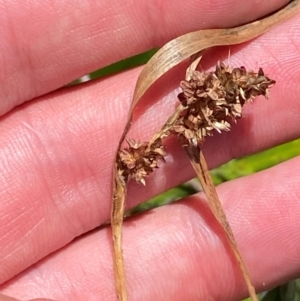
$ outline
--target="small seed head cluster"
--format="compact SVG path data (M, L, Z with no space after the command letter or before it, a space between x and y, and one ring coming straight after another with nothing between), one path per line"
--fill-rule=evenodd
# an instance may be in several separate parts
M219 132L224 131L229 131L231 127L230 122L235 122L242 117L242 108L244 104L251 101L257 96L262 95L268 98L269 88L275 84L275 81L265 76L261 67L258 72L248 71L243 67L237 68L233 68L226 66L219 61L214 72L200 72L196 70L192 71L188 79L181 82L180 86L183 91L177 96L183 107L181 114L165 132L160 131L160 137L165 137L171 134L175 134L185 144L189 144L195 146L204 141L206 136L211 136L214 130ZM162 138L157 138L151 144L147 142L138 142L132 139L127 139L128 147L119 152L117 164L119 174L126 182L131 178L145 185L145 179L154 169L158 168L158 161L164 161L165 152L162 142Z
M128 147L124 149L119 152L118 171L125 181L129 180L131 178L135 179L138 182L145 185L145 177L152 173L154 169L158 168L158 161L160 160L164 161L165 152L162 144L162 140L158 139L153 143L150 146L148 142L139 142L132 139L126 139Z

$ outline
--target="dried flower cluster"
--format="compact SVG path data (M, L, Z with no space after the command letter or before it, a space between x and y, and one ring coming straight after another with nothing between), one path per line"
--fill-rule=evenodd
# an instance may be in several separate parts
M165 152L162 143L161 139L158 139L153 143L150 146L148 142L138 142L132 139L126 139L128 147L124 149L119 152L118 169L119 173L123 178L126 181L132 178L141 183L145 186L145 177L152 173L155 168L158 168L158 161L160 160L164 161Z
M244 67L237 68L233 68L226 66L219 61L214 72L206 73L197 71L193 71L190 79L181 82L181 87L183 92L178 95L179 100L186 109L182 113L174 125L173 129L180 137L184 137L189 143L195 146L204 139L205 136L212 135L213 130L220 132L223 130L230 131L230 121L235 121L242 116L242 107L245 103L250 101L255 97L261 95L268 97L268 90L275 82L264 75L261 68L257 74L251 71L248 73Z
M182 92L177 96L183 107L183 111L171 126L166 135L161 135L162 138L170 134L175 134L185 143L195 146L204 140L205 136L212 135L214 129L220 132L223 130L230 131L230 121L236 122L242 115L242 108L244 104L250 101L257 96L262 95L268 98L268 94L269 88L273 86L275 81L265 76L261 68L258 72L248 71L243 67L237 68L233 68L226 66L219 61L215 71L206 73L193 70L188 79L181 82ZM154 139L154 143L142 142L137 142L132 139L127 139L128 147L120 151L117 162L119 175L126 181L132 178L145 185L145 179L158 165L159 160L164 160L165 152L162 143L162 139Z

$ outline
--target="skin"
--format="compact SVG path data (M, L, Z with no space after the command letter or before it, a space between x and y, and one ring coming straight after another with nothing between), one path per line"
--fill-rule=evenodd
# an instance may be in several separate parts
M77 87L58 88L91 71L150 48L160 46L174 37L200 28L229 27L253 20L283 6L287 1L269 1L260 5L255 1L232 0L220 1L140 1L135 6L129 1L104 1L82 1L74 3L61 1L0 1L3 12L0 29L0 63L2 71L0 75L0 147L0 246L0 284L0 301L27 300L94 300L116 300L113 272L111 234L110 227L98 227L109 219L111 207L111 168L119 137L125 122L139 68ZM205 204L202 193L168 206L163 207L125 221L123 241L129 300L236 300L245 296L246 290L242 277L219 227ZM254 284L258 290L264 290L300 275L299 235L300 225L300 178L300 158L298 157L268 170L220 185L218 192ZM300 66L299 15L253 41L230 48L230 64L255 69L262 66L267 74L277 81L269 101L260 99L245 109L244 117L232 131L207 140L204 147L207 160L212 168L239 156L243 156L299 137L300 118L299 94ZM181 66L161 80L146 96L136 112L134 125L129 137L148 139L175 107L178 83L184 76L185 66ZM193 177L193 172L184 153L174 139L167 143L169 153L166 163L148 180L146 189L134 183L130 185L127 206L129 208L168 188ZM213 50L203 59L202 68L214 66L216 59L227 60L229 47Z

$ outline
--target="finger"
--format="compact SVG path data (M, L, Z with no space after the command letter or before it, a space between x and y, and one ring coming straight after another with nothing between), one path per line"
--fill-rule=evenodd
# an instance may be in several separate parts
M145 214L125 220L123 246L129 295L129 300L239 300L246 295L246 289L239 269L232 255L222 232L203 199L203 195L199 194L182 201L153 210ZM248 268L253 282L260 292L289 279L299 276L300 259L299 252L300 242L298 238L300 229L299 188L300 157L268 170L218 186L218 191L241 252ZM62 250L51 256L2 287L2 292L13 295L19 298L41 296L55 298L59 300L91 300L97 297L104 301L116 299L114 286L111 241L111 233L109 227L91 233L77 240Z
M10 296L7 296L0 294L0 301L17 301L17 299L9 297Z
M109 219L111 208L111 171L115 149L126 119L130 96L130 88L136 79L139 69L80 87L62 90L44 97L34 103L19 108L1 121L0 153L1 189L0 217L1 223L0 244L5 247L0 249L0 255L2 266L0 273L0 282L7 280L20 271L52 252L65 245L76 237L96 227ZM272 92L272 101L259 101L246 109L245 118L231 133L225 133L207 141L205 151L211 167L224 162L235 156L245 155L261 149L299 136L299 113L300 108L298 104L300 64L296 41L292 44L293 33L286 28L297 29L300 25L299 20L294 20L249 44L243 52L235 54L231 59L242 63L242 58L265 59L266 69L273 70L274 78L279 81ZM179 145L172 150L173 145L169 144L167 162L148 181L146 190L139 186L131 184L129 189L128 208L168 188L193 176L193 172ZM133 138L148 139L170 114L177 95L174 91L166 95L161 106L140 108L140 120L131 134ZM161 91L157 90L148 99L161 98ZM277 60L268 59L273 50L278 52ZM286 70L294 76L285 74ZM276 40L281 48L277 48ZM170 82L175 82L174 77Z
M4 295L0 294L0 301L18 301L17 299L9 297L9 296ZM49 299L42 299L38 298L40 299L36 299L28 300L29 301L52 301Z
M184 33L201 28L231 26L252 20L277 9L288 2L287 0L277 0L257 6L254 1L219 1L214 6L204 1L189 0L162 4L155 1L139 1L138 5L134 5L129 1L115 1L111 3L104 1L88 1L71 3L60 1L45 1L29 5L28 2L11 1L5 2L5 8L1 18L0 35L2 39L2 45L0 49L0 64L3 71L0 75L0 116L23 102L56 89L85 74L119 60L161 45L173 38Z
M51 299L39 298L37 299L32 299L27 301L55 301Z

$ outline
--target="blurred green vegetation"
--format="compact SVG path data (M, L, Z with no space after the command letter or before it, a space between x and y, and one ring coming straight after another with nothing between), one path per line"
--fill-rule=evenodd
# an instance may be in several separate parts
M90 81L91 80L97 79L124 71L138 66L143 65L154 55L157 50L158 49L153 49L143 53L139 54L112 64L101 69L97 70L93 72L88 75ZM78 79L74 81L69 85L78 84L83 83L82 79Z
M251 174L268 168L299 155L300 155L300 139L296 140L250 156L233 160L211 171L211 174L216 185L239 177L246 176ZM135 214L161 206L198 192L200 188L198 180L194 179L170 190L128 211L127 215ZM146 63L156 51L155 49L121 61L96 71L89 75L89 79L95 79L117 73ZM258 295L262 301L300 301L300 280L295 280ZM79 79L70 84L78 84L83 81ZM250 301L248 298L243 301Z
M263 295L261 300L264 301L300 301L300 278L277 287L269 291L264 294Z
M212 176L216 185L226 181L232 180L232 179L248 175L271 167L275 165L297 156L300 155L300 138L291 142L281 145L275 147L259 153L246 157L238 159L233 160L211 171Z
M145 64L154 54L157 50L154 49L147 52L140 54L134 56L123 60L106 67L96 71L90 74L92 80L100 77L109 75L129 69L135 67Z

